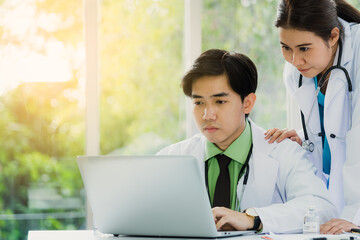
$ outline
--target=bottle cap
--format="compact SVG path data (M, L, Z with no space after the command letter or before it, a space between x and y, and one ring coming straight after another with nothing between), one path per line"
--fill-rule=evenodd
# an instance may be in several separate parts
M313 205L309 205L308 208L308 210L315 210L315 206Z

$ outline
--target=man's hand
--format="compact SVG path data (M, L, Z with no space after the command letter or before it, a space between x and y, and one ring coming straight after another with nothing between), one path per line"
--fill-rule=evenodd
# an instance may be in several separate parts
M216 207L212 209L212 211L217 229L227 231L238 230L238 231L251 229L253 227L254 223L254 218L251 217L246 215L245 213L234 211L230 209L223 207Z
M281 129L273 128L268 130L264 133L265 135L265 139L268 140L269 143L278 142L278 143L282 141L287 138L288 138L293 141L297 142L300 146L302 145L302 141L300 137L298 136L297 132L293 129L290 130L286 129Z
M352 223L342 219L333 219L321 225L320 228L320 233L323 234L340 234L344 232L350 232L351 230L351 228L358 228L360 227Z

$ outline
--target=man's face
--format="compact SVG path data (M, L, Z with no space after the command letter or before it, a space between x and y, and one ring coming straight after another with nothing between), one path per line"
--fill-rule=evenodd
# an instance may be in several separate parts
M209 141L217 145L221 150L225 150L235 140L240 136L246 126L245 118L245 114L250 113L251 107L246 107L247 98L245 98L243 103L239 94L232 90L226 75L221 75L217 76L204 76L194 81L192 87L192 98L194 106L193 113L198 127Z

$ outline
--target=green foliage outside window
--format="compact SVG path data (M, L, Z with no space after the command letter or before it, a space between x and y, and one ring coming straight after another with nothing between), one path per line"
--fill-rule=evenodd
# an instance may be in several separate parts
M0 79L0 238L9 240L26 239L28 230L53 229L85 229L86 214L83 187L75 159L77 155L84 155L85 128L84 105L84 76L83 7L81 1L31 0L23 1L1 0L0 5L0 53L4 63L20 61L28 55L47 56L52 54L48 47L53 46L62 49L68 72L64 81L52 81L66 71L55 70L45 83L33 79L3 91L2 82L11 82L14 76ZM185 138L184 114L185 102L180 87L180 80L183 73L183 30L184 0L162 0L122 1L102 0L99 26L100 84L101 154L136 154L153 153L163 146ZM280 50L277 30L273 25L277 0L203 0L202 31L203 49L218 48L245 53L256 63L259 73L259 85L257 102L251 117L263 127L285 127L285 90L282 80L283 61ZM39 192L43 195L49 194L57 204L47 205L36 199ZM7 21L9 14L17 11L19 15ZM35 66L42 70L38 72L39 76L48 69L43 66ZM15 21L21 23L19 27L9 27ZM353 0L349 1L359 8L360 2ZM19 59L13 59L20 52ZM20 75L24 69L17 69ZM145 144L138 139L146 139Z
M182 58L183 44L183 17L184 13L183 0L161 1L146 0L142 1L109 1L102 1L100 31L100 53L101 71L100 75L101 89L101 129L101 149L102 155L117 152L129 154L143 154L154 153L161 147L172 142L180 140L185 137L185 126L181 125L184 118L184 100L181 94L180 81L183 70ZM152 141L138 143L139 138L146 139L145 137L160 139L159 145L155 146ZM128 150L134 141L136 145L135 151ZM152 150L146 147L142 145L153 145Z
M82 44L83 27L82 22L82 1L30 1L1 1L0 6L0 51L1 55L0 106L0 239L12 240L26 239L28 230L55 229L80 229L85 227L85 207L83 185L75 160L76 155L84 154L84 109L81 94L82 89L79 79L83 67L75 60L84 61L74 55L83 49ZM48 69L47 61L53 61L60 65L55 64ZM65 80L59 82L59 76L66 76ZM61 67L66 63L66 69ZM21 83L14 84L20 79Z

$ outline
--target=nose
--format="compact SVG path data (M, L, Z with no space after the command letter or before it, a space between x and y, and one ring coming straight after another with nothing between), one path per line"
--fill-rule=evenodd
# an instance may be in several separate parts
M216 114L213 108L210 107L206 107L204 110L203 120L216 120Z
M304 63L303 59L300 54L294 53L292 55L292 59L291 61L294 66L298 66L303 64Z

